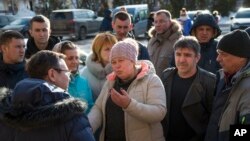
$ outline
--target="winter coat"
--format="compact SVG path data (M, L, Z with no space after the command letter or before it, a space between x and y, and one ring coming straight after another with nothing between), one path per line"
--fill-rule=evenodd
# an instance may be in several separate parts
M112 11L108 9L107 8L104 12L104 17L102 22L100 26L100 31L111 31L112 33L113 30L112 26L111 22L112 24L112 19L111 15Z
M25 54L25 58L28 59L34 54L39 51L41 50L36 46L34 39L35 38L30 37L27 42L27 46L26 44L27 48ZM61 41L56 37L54 36L50 36L48 41L48 45L45 50L52 50L55 44L56 44Z
M155 73L153 66L150 67L150 61L138 61L141 66L141 72L137 76L135 80L131 83L127 91L131 99L130 103L126 109L124 109L125 131L126 139L128 141L165 141L161 124L160 122L164 117L166 113L166 100L164 88L162 83L159 77ZM99 128L102 123L102 129L100 137L100 141L104 141L105 128L106 124L105 115L106 114L105 109L107 100L110 95L109 91L113 86L115 82L116 75L112 72L107 78L107 80L102 89L101 93L91 111L88 115L90 123L94 131Z
M216 62L217 56L218 55L216 49L217 51L216 47L218 43L219 42L213 39L212 39L207 43L200 43L201 49L200 51L201 57L198 63L198 66L201 67L201 68L206 70L215 74L221 67L219 63L218 62L217 60Z
M79 100L72 98L60 88L59 88L54 85L50 84L46 81L38 79L33 79L29 78L21 81L17 84L13 92L6 92L3 90L0 91L0 139L4 141L12 141L16 140L21 141L67 141L95 141L87 118L84 114L84 110L86 109L86 104Z
M212 39L213 39L217 37L221 34L221 31L216 21L212 15L210 14L200 14L196 19L195 21L194 19L194 23L190 31L190 35L191 35L195 36L195 32L194 34L196 28L199 26L206 25L211 27L215 29L217 34L215 36L214 35Z
M190 126L195 132L196 136L192 138L192 141L203 141L211 112L212 108L212 104L215 87L216 83L216 79L215 75L204 70L200 68L197 68L197 73L188 91L183 104L182 105L182 113L187 122ZM177 71L177 69L175 68L168 68L163 72L162 81L164 85L166 92L167 106L168 112L170 109L170 105L171 101L170 100L172 88L172 83L174 75ZM169 114L167 113L163 121L162 122L164 130L165 137L167 137L170 129L169 128Z
M103 67L101 63L92 61L92 57L93 55L92 53L87 57L86 62L86 66L81 70L80 71L80 75L88 80L89 83L92 90L93 97L94 101L96 100L99 95L104 84L106 80L106 76L113 71L110 64L109 64L104 67Z
M211 139L214 139L214 141L229 141L229 133L230 125L239 124L250 124L250 71L250 61L248 61L247 65L244 67L233 76L231 80L231 84L232 84L231 88L228 88L229 90L227 98L222 100L224 100L224 104L217 105L222 102L221 101L222 99L217 99L218 96L223 94L221 90L216 97L214 103L213 111L213 115L216 110L215 108L222 108L222 109L221 113L215 113L220 117L217 126L214 130L217 130L218 135L214 136L207 132L206 139L208 141ZM208 123L213 123L212 119L213 120L217 120L211 118L210 122ZM225 80L223 76L221 80ZM222 107L217 107L220 106Z
M70 79L68 90L69 94L74 97L77 98L78 98L87 102L88 106L86 113L88 113L92 107L94 103L91 89L89 85L89 82L83 77L81 77L79 73L75 73L77 74L71 74Z
M21 62L16 64L6 64L3 62L3 58L0 58L0 87L6 87L10 89L13 89L18 82L23 79L28 77L28 75L25 70L25 62Z
M182 37L182 33L180 24L176 21L173 20L172 23L171 27L165 32L161 34L157 34L153 26L149 32L151 38L148 43L148 46L147 46L150 57L150 59L154 65L154 66L156 70L156 74L159 76L161 76L162 72L168 67L169 67L173 58L174 49L173 48L174 43L181 37Z

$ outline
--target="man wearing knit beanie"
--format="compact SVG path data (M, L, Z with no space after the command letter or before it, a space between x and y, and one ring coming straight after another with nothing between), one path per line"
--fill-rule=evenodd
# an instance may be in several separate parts
M210 14L200 14L195 20L190 32L191 35L196 37L198 40L201 47L201 57L198 63L198 66L204 69L213 73L217 73L216 72L219 68L220 70L220 66L216 60L217 55L216 48L218 41L214 40L221 34L221 31L214 17Z
M217 141L221 139L225 141L229 141L230 125L239 124L250 124L250 60L249 62L250 55L250 39L246 31L242 30L235 30L225 35L219 42L217 48L218 55L217 60L223 68L219 72L218 82L217 89L214 95L216 95L210 120L207 130L205 141Z

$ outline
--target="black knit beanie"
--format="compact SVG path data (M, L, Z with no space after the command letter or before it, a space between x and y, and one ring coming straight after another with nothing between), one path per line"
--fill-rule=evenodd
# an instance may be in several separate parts
M200 14L200 16L199 14L194 22L193 26L191 27L190 34L192 35L193 30L199 26L205 25L209 26L213 28L217 31L217 33L214 38L218 37L221 33L221 31L214 17L210 14Z
M246 31L242 30L235 30L223 36L221 40L219 42L217 46L217 49L219 49L230 54L234 55L239 57L250 58L250 39Z

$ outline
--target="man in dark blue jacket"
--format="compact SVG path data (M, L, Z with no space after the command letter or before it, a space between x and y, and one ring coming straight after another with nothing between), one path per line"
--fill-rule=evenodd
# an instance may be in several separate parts
M214 39L217 37L221 34L221 31L217 23L212 15L208 14L200 14L196 19L191 29L190 34L196 37L198 40L201 47L201 57L198 63L198 66L204 69L213 73L215 73L221 68L219 64L216 60L217 55L216 48L216 47L218 43L219 42Z
M1 34L0 41L2 55L1 53L0 58L0 87L6 87L12 89L15 87L16 83L25 78L28 77L28 76L25 70L25 63L24 59L25 51L25 43L23 35L16 31L7 31Z
M65 56L61 54L50 51L40 51L31 57L30 61L27 64L27 71L31 78L24 79L17 84L12 92L2 88L0 91L0 139L4 141L14 141L12 140L26 141L95 141L87 117L83 114L86 109L86 103L77 99L72 98L65 90L67 89L69 82L69 75L70 73L64 60Z

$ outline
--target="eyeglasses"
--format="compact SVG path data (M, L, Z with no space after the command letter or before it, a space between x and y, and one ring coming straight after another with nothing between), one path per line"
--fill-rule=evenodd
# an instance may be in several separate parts
M52 68L58 72L66 72L64 73L68 76L70 76L71 72L69 70L65 70L60 68Z
M167 20L162 20L156 21L156 19L153 23L154 25L159 24L161 25L169 21Z

